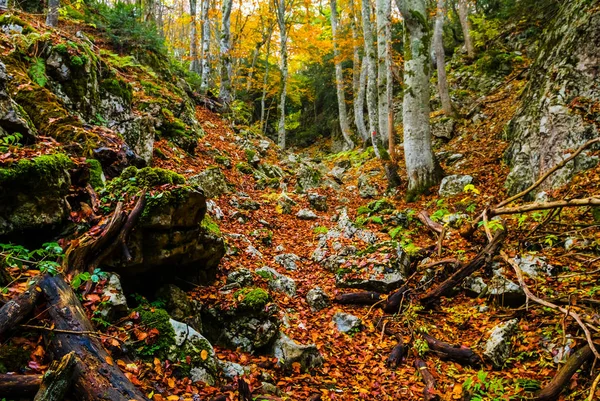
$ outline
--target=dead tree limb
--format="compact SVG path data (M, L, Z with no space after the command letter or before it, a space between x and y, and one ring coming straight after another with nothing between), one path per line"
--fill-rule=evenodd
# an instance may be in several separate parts
M24 397L30 398L34 396L39 389L42 379L42 375L20 375L0 374L0 396L5 397L17 398Z
M417 214L417 218L427 227L432 231L437 234L441 234L443 230L443 226L439 223L432 221L427 211L423 210Z
M60 358L71 352L75 352L78 360L75 367L73 388L73 392L76 398L81 401L90 401L94 400L111 401L147 400L143 393L135 387L119 369L103 347L99 339L86 334L77 335L55 332L50 339L50 349L56 358ZM48 305L48 311L57 329L62 330L71 330L85 332L93 331L93 328L74 292L61 276L49 277L40 284Z
M386 365L391 368L394 369L402 364L404 359L406 355L406 348L401 339L396 346L392 350L386 361Z
M73 373L76 362L76 357L73 351L58 360L53 361L46 373L44 374L40 388L33 401L62 401L70 387L73 377Z
M557 400L561 391L568 383L573 374L579 369L581 365L593 357L596 350L591 348L589 344L586 344L569 357L564 366L556 374L546 387L539 391L533 399L535 401L550 401ZM594 344L594 348L600 347Z
M334 300L335 303L344 304L367 305L372 305L377 303L381 301L381 294L377 292L358 292L356 293L350 293L340 294L335 297Z
M409 290L408 288L403 286L387 298L385 303L383 307L384 312L389 313L399 313L402 302L408 294Z
M146 189L144 189L141 194L137 201L135 206L129 215L122 229L119 234L118 238L118 242L121 246L123 254L125 258L128 262L131 261L132 257L126 244L127 238L144 209L145 201Z
M594 206L600 206L600 197L590 197L588 198L563 200L541 203L531 203L516 207L508 207L496 208L489 211L492 216L508 214L515 214L533 211L569 207Z
M418 370L422 377L425 384L425 387L423 391L424 401L430 401L439 400L439 396L436 392L435 386L436 382L432 374L430 373L426 364L422 359L416 358L414 364L415 368Z
M554 304L538 297L530 291L524 280L522 271L516 262L508 257L508 255L504 252L500 252L501 256L506 263L512 267L516 274L520 286L526 295L527 299L552 309L560 311L563 315L572 317L579 325L585 334L586 339L591 350L596 358L600 359L600 354L594 345L594 342L591 334L588 328L579 315L571 310Z
M420 300L422 305L427 306L434 302L453 288L457 286L467 277L483 267L491 263L493 257L499 250L506 235L506 231L499 228L496 232L491 242L469 263L458 270L445 281L422 296Z
M481 365L482 361L480 356L473 352L470 348L463 346L457 346L438 340L433 337L423 333L423 338L427 341L429 348L443 359L446 359L454 361L464 366L471 366L476 367Z
M37 303L41 292L39 284L42 279L42 276L37 276L27 290L9 301L0 308L0 336L4 335L9 330L17 325L31 313Z

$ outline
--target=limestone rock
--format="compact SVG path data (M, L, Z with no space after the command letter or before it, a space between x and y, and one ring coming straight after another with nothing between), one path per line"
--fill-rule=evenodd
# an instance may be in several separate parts
M317 286L309 291L306 296L306 300L310 308L314 312L327 308L330 304L330 298L321 288Z
M309 202L311 206L313 209L318 211L325 212L328 210L327 201L327 196L314 193L310 193L308 196Z
M363 198L375 198L379 196L379 192L377 188L373 183L373 178L379 174L376 172L371 172L369 173L360 175L358 179L358 185L359 195Z
M228 185L225 177L221 170L217 167L211 167L199 174L188 178L188 184L198 186L202 189L207 198L214 198L226 193L229 191Z
M192 300L185 292L175 285L171 284L167 284L159 289L156 294L157 299L162 299L165 303L164 308L173 319L184 322L200 332L202 331L202 325L196 301Z
M239 364L233 362L225 361L218 361L219 367L224 377L230 380L234 380L236 377L240 377L251 372L251 370L249 367L245 367Z
M253 275L251 271L245 268L240 268L240 269L230 272L227 276L226 280L227 284L233 284L237 287L241 288L246 287L253 285L254 281Z
M170 351L170 360L177 360L180 355L190 356L191 366L191 377L194 382L201 381L209 385L215 385L218 371L218 362L213 348L210 342L203 336L191 327L181 322L171 319L170 322L175 334L175 346ZM202 350L207 352L203 355Z
M296 215L297 218L301 220L314 220L318 219L318 216L312 211L308 209L301 209Z
M520 268L524 273L533 278L537 278L541 275L551 276L555 268L547 262L542 258L527 254L520 257L519 256L515 257L514 261L518 264Z
M452 175L444 177L441 183L439 191L439 195L444 197L457 195L463 192L465 186L472 183L473 179L470 175Z
M454 133L456 122L454 119L447 117L443 117L432 121L431 127L431 132L432 136L439 138L450 139L452 138Z
M314 188L318 188L322 183L322 173L318 169L311 165L304 164L297 170L297 192L304 192L310 189Z
M306 370L322 365L323 359L317 348L314 344L308 345L300 345L283 333L280 333L270 350L270 354L278 358L279 363L286 369L291 369L293 363L300 363L302 370Z
M112 321L127 314L128 310L127 301L122 288L118 274L113 273L109 273L107 281L102 292L102 298L108 298L107 300L99 304L98 309L99 313L105 320Z
M353 331L360 330L362 324L361 319L353 315L341 312L337 312L333 317L333 322L335 323L337 330L343 333L347 333Z
M296 270L297 268L296 262L300 261L300 257L294 254L289 253L291 254L284 254L276 255L274 259L276 263L277 263L283 267L287 270Z
M271 277L268 285L271 290L284 293L289 296L292 297L296 295L296 285L295 281L291 278L287 276L283 275L279 273L274 269L267 267L263 267L256 270L255 272L260 275L263 274Z
M484 356L488 358L497 369L502 368L505 362L510 356L512 344L510 343L518 325L518 319L513 319L499 324L492 329L489 337L485 345Z

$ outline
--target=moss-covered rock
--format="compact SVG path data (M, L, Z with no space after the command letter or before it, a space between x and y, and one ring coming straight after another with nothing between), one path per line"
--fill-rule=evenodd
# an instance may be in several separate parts
M256 310L260 310L270 301L270 297L268 293L264 290L260 288L245 288L236 292L234 296L239 302L239 307L243 308L247 308Z
M88 159L87 162L89 166L90 176L89 182L93 189L102 189L105 185L105 179L101 164L98 160L94 159Z
M153 329L157 330L158 334L149 342L143 342L137 347L134 350L137 356L146 359L150 359L157 357L160 359L166 359L171 349L175 344L175 334L173 328L170 323L170 317L164 309L139 307L134 310L138 313L138 322L145 329L149 331Z
M208 167L206 170L199 174L188 178L188 184L194 186L200 187L203 191L207 198L215 198L229 191L228 184L225 176L219 167Z

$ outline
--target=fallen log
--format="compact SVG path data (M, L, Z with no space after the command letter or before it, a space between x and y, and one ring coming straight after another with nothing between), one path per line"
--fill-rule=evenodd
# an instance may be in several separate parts
M427 342L430 350L434 352L442 358L454 361L464 366L470 366L477 367L481 365L482 361L481 357L475 353L470 348L463 346L457 346L438 340L433 337L423 333L423 337Z
M41 291L39 287L39 283L42 279L42 276L37 276L27 290L9 301L0 308L0 336L4 335L4 334L18 324L31 313L38 301Z
M420 300L421 304L425 306L429 306L441 297L449 292L453 288L457 286L467 277L483 267L490 264L494 255L498 252L501 246L502 242L506 235L506 231L502 229L496 230L496 232L491 242L469 263L458 270L445 281L422 296Z
M403 286L387 298L385 303L383 307L384 312L389 313L399 313L402 302L406 296L409 291L409 289Z
M73 372L75 367L76 359L74 352L72 352L62 357L62 359L53 361L46 373L44 374L40 388L33 401L62 401L70 387L73 377Z
M584 363L589 360L591 360L594 354L590 346L586 344L569 357L564 365L557 373L547 386L538 392L533 399L535 401L546 401L557 400L558 396L565 385L567 385L570 379L573 375L580 367ZM595 347L600 350L600 344Z
M350 293L340 294L335 297L334 300L335 303L344 304L367 305L372 305L377 303L381 301L381 294L377 292L358 292L356 293Z
M401 339L396 346L392 350L386 361L386 366L390 367L390 368L394 369L402 364L405 356L406 356L406 348Z
M76 398L81 401L114 401L147 400L143 393L135 387L120 370L104 348L98 338L89 334L94 330L74 292L61 276L57 275L43 280L40 284L48 305L48 312L54 323L54 327L59 330L69 330L70 333L55 331L50 338L50 350L55 358L61 358L69 353L74 352L78 359L75 365L74 373L73 392ZM73 332L83 332L77 335Z
M432 221L427 211L423 210L417 214L417 218L427 227L432 231L437 234L441 234L443 230L443 226L439 223Z
M0 374L0 397L6 397L17 398L24 397L31 398L38 392L42 379L42 375L22 375Z
M435 379L428 369L426 363L422 360L416 357L414 364L415 368L418 370L422 377L425 384L425 387L423 391L424 401L430 401L439 400L439 397L435 389Z

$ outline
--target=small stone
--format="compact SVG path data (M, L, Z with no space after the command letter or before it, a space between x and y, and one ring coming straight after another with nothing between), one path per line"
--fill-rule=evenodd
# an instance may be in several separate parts
M463 192L465 186L472 183L473 177L469 175L451 175L445 177L442 181L439 191L439 195L444 197L457 195Z
M321 288L317 286L309 291L306 296L306 300L310 308L314 312L327 308L330 304L330 298Z
M287 270L296 270L297 268L296 262L300 261L300 257L294 254L279 254L281 255L276 255L274 259L276 263L277 263L283 267Z
M253 275L251 271L245 268L240 268L240 269L233 271L229 273L226 279L226 284L235 284L240 287L248 287L252 286L254 282Z
M297 218L301 220L314 220L318 219L318 216L312 211L308 209L301 209L296 215Z
M510 357L511 349L511 339L517 328L518 323L518 319L512 319L512 320L498 324L491 331L488 341L486 342L484 354L492 363L497 368L502 368L507 359Z
M281 274L274 269L267 267L262 267L254 271L261 276L261 273L271 277L269 281L269 287L271 290L284 293L289 296L292 297L296 295L296 282L291 278L287 276Z
M353 315L341 312L337 312L333 317L333 320L338 330L343 333L347 333L353 331L359 331L362 325L361 319Z
M207 198L214 198L229 191L228 184L226 179L220 168L215 167L211 167L199 174L188 178L188 185L199 186L202 190Z
M529 276L533 278L536 278L543 274L547 276L551 276L553 271L554 271L554 267L548 263L542 258L527 254L520 257L515 257L514 260L519 266L522 271Z
M328 210L327 201L327 196L322 195L314 193L310 193L308 196L309 202L311 206L313 209L318 211L325 212Z
M270 353L278 359L279 363L286 369L290 369L294 363L299 363L302 369L305 370L313 368L322 364L323 359L317 348L314 344L308 345L302 345L297 343L282 332L272 346Z
M111 321L116 318L127 314L128 310L127 301L122 288L118 274L113 273L109 273L109 276L105 286L102 292L102 298L108 297L107 300L99 305L98 310L102 317L109 321Z

